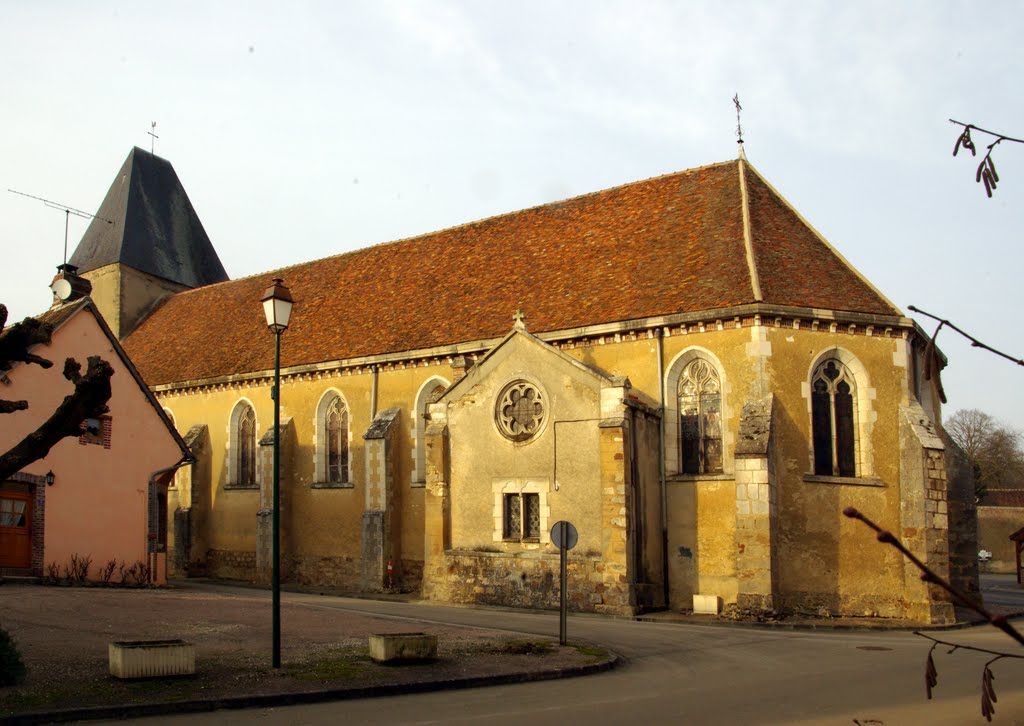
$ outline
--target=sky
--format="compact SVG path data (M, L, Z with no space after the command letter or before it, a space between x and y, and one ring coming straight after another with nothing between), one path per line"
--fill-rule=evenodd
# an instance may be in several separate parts
M601 1L430 2L20 2L0 0L0 250L0 296L15 321L50 306L49 282L63 258L65 214L7 188L94 213L133 145L149 149L172 162L230 277L237 278L680 170L736 158L736 93L740 96L745 154L754 167L863 274L907 315L910 304L944 318L1015 359L1024 355L1016 314L1024 302L1020 244L1024 218L1024 144L1002 142L993 153L1001 181L990 200L974 175L989 138L975 132L979 157L951 156L959 131L949 118L1024 139L1024 54L1019 50L1024 4L1017 2L728 2ZM978 408L1024 431L1023 368L971 345L947 328L937 339L950 364L943 373L948 415L959 408ZM70 217L69 254L89 223ZM937 323L917 315L925 331Z

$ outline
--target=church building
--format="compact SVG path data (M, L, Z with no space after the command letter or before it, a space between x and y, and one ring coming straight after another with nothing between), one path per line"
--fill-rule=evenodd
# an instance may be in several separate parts
M179 576L205 575L265 582L270 578L274 347L259 300L273 278L281 278L296 303L281 341L281 579L298 586L411 591L438 601L546 608L557 606L559 556L550 531L559 520L575 525L579 541L568 554L571 609L627 615L654 609L892 617L935 623L951 621L954 610L942 593L925 585L903 557L841 511L853 505L892 532L917 556L965 590L977 591L973 485L943 441L937 371L945 362L924 331L847 262L743 157L663 176L241 279L229 280L170 163L136 147L128 156L99 211L80 243L70 262L92 283L94 300L197 461L177 475L169 490L169 569Z

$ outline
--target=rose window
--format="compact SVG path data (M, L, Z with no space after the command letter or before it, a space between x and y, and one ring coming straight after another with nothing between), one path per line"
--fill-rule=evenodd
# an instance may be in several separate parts
M541 429L546 413L544 396L538 388L528 382L519 380L509 384L503 389L496 402L496 419L498 427L502 434L513 441L525 441L531 438Z

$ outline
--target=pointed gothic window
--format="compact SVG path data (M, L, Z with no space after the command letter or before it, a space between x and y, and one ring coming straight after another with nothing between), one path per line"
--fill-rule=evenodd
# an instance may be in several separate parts
M237 424L237 469L238 475L236 484L243 486L256 486L256 423L255 414L251 406L246 405L238 415Z
M349 483L348 418L348 412L346 407L339 396L335 396L330 402L326 410L324 423L325 427L326 445L325 449L327 482L334 483Z
M723 469L721 405L721 387L720 376L714 367L705 360L698 358L687 365L679 379L678 394L678 409L680 417L680 473L691 474L721 473Z
M816 368L812 378L812 432L814 456L814 473L818 475L850 477L857 477L854 400L855 383L848 369L837 360L827 360Z

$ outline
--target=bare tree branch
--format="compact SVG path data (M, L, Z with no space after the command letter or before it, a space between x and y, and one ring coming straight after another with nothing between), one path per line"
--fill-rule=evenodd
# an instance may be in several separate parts
M936 336L942 326L947 326L969 340L973 347L981 348L1007 359L1020 366L1024 366L1024 359L1015 358L991 347L962 330L947 320L934 315L923 310L913 305L909 305L907 309L933 319L939 321L940 325L936 332ZM934 341L935 336L931 339Z
M0 481L35 461L46 456L54 445L66 437L81 435L81 421L99 416L108 411L106 404L111 395L110 378L113 373L113 367L98 356L90 356L85 374L81 374L81 364L69 357L65 363L64 376L75 384L75 389L37 430L31 433L6 453L0 456Z
M996 138L993 142L987 146L987 151L976 172L976 182L984 184L987 196L991 198L999 180L992 156L992 152L997 145L1003 141L1007 141L1024 144L1024 140L1006 136L1000 133L987 130L971 124L966 124L949 118L950 122L963 128L956 142L953 153L954 158L962 147L971 152L972 156L976 156L977 151L971 136L971 129Z
M939 586L951 595L957 602L981 615L991 624L1001 630L1020 644L1024 646L1024 637L1003 615L995 615L969 598L932 570L915 556L890 532L881 528L869 518L853 507L846 507L843 511L844 516L861 521L876 532L878 541L892 545L913 563L922 572L921 581ZM991 722L994 712L994 704L997 700L993 685L994 675L989 666L1003 658L1024 658L1024 655L1013 654L974 647L940 640L916 631L915 634L934 642L927 655L925 677L927 698L932 699L932 690L937 684L938 673L934 663L933 654L937 646L941 644L951 647L950 653L960 649L982 652L996 656L984 664L982 678L981 705L982 714Z
M876 532L878 541L892 545L913 563L922 573L921 577L922 581L939 586L953 597L960 604L978 613L988 622L1001 630L1024 647L1024 636L1003 616L994 614L972 600L955 588L926 565L911 552L890 532L881 528L869 518L861 513L855 507L846 507L843 511L844 516L861 521Z
M33 318L27 318L23 321L0 331L0 370L8 370L14 362L24 362L37 364L44 368L52 367L52 362L29 352L30 347L40 344L47 344L51 341L52 327ZM6 307L0 303L0 329L5 324L8 315Z

